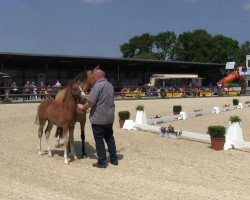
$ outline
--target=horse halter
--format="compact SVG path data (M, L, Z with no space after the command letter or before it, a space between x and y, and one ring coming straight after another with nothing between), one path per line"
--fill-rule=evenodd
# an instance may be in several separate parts
M80 91L78 95L77 94L77 98L79 101L87 99L86 93L84 92L80 86L78 86Z

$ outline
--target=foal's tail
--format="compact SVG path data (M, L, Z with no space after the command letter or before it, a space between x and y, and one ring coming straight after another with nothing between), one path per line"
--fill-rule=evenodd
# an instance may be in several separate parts
M55 135L56 139L58 137L61 139L63 139L63 129L61 127L57 127L56 133Z
M39 112L39 105L37 108L37 112L36 116L35 121L34 123L38 125L39 123L39 117L38 112L39 114L38 110Z

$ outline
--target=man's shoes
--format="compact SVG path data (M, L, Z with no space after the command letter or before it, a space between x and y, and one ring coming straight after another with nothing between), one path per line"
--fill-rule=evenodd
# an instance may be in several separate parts
M106 168L107 166L107 164L101 164L98 162L94 163L93 162L93 167L100 168Z
M109 162L113 165L118 165L118 160L113 160L115 161L111 161Z

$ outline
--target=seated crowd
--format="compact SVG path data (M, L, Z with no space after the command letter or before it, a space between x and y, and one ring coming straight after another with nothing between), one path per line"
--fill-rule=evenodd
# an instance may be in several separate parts
M115 91L119 94L124 98L126 95L126 93L135 93L139 95L134 97L139 97L140 93L144 93L145 97L160 97L164 95L169 92L172 93L182 93L182 97L191 96L201 96L200 92L213 92L214 95L218 95L221 93L226 93L232 90L231 88L225 89L219 86L202 86L204 87L196 86L191 84L189 85L167 86L160 87L152 86L146 84L142 86L131 86L117 87ZM39 86L36 86L35 82L26 81L26 84L22 87L18 87L15 82L12 83L10 89L11 98L14 100L18 100L18 97L22 97L25 100L33 100L44 99L54 97L61 87L61 83L58 81L53 85L45 85L44 82L40 82Z
M44 99L54 97L56 93L60 90L61 86L60 82L58 80L52 87L50 84L46 85L45 86L44 82L40 82L40 84L38 87L35 83L35 82L26 81L25 85L22 87L18 87L16 83L14 81L11 85L10 90L10 95L13 100L18 100L18 97L22 97L25 100L33 100Z
M203 86L203 87L192 85L181 85L177 86L167 86L163 87L149 86L140 86L136 87L132 86L128 87L123 87L120 91L121 95L126 96L126 93L138 93L145 92L147 97L154 97L161 96L163 92L178 93L183 93L182 97L183 96L200 96L200 93L203 92L212 92L216 95L222 92L226 92L226 90L221 87L217 86ZM229 88L228 91L233 90Z

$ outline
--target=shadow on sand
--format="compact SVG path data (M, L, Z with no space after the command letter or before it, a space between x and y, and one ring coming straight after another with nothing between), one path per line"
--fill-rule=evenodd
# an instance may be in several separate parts
M84 157L88 158L93 159L98 159L95 148L87 142L85 142L85 146L86 154L88 154ZM76 155L78 158L78 159L82 158L81 147L82 149L82 142L80 141L75 141L75 147ZM59 149L53 149L52 152L52 156L57 155L61 157L65 156L64 155L63 144L60 144ZM118 160L122 160L124 156L125 155L121 154L120 153L117 149L117 152ZM106 149L107 155L108 157L108 149ZM108 160L109 162L109 157Z

